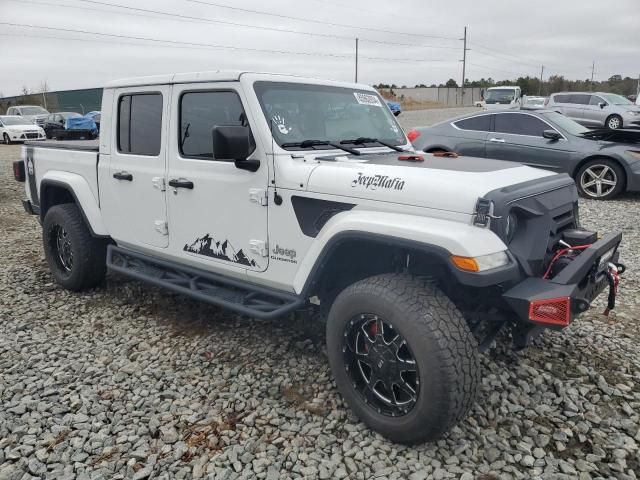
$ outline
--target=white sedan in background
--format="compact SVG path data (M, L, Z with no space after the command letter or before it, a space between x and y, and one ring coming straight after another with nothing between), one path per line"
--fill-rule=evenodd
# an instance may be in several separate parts
M23 142L27 140L43 140L46 138L44 130L39 126L32 123L20 116L14 116L6 115L4 116L0 116L0 137L5 144L10 144L13 142Z

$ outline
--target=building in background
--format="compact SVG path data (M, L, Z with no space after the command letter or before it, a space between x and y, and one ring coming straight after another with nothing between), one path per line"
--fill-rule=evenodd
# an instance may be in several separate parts
M94 89L84 89L50 92L15 96L0 98L0 114L4 114L9 107L17 105L39 105L45 108L50 112L60 112L62 111L75 112L83 114L101 109L102 95L102 88L96 88Z

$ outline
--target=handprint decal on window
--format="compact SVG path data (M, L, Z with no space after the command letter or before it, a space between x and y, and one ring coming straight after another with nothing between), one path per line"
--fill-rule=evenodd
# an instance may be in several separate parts
M276 125L278 129L282 134L286 135L291 132L293 128L286 125L286 121L285 120L281 115L277 114L272 117L272 122Z

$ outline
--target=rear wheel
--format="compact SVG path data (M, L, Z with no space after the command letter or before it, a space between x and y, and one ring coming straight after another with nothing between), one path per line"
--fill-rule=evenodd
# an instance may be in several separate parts
M43 239L45 254L49 267L57 283L70 290L80 290L93 287L101 283L105 277L106 269L106 241L92 236L86 225L79 209L76 204L62 204L51 207L46 213L43 224Z
M606 127L613 130L617 129L622 128L623 124L622 118L618 115L612 115L607 118L607 119L605 123Z
M475 400L479 379L479 367L477 345L463 317L450 300L435 287L425 285L408 275L386 274L365 279L352 285L339 294L331 308L327 323L327 347L330 364L338 389L355 414L368 426L393 441L409 444L438 438L465 416Z
M589 161L580 168L576 176L576 183L581 196L588 198L603 200L607 200L617 197L622 191L625 184L625 175L624 171L620 165L611 160L603 158Z

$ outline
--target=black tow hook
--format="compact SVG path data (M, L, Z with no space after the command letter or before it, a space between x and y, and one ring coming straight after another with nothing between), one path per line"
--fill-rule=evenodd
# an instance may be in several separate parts
M609 286L609 290L607 306L603 313L604 316L608 316L611 310L615 309L615 304L617 293L618 288L620 280L620 276L627 268L622 264L617 264L609 263L606 274Z

